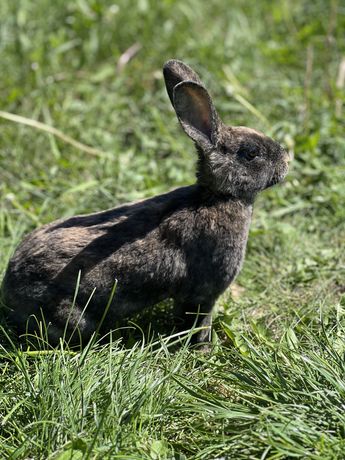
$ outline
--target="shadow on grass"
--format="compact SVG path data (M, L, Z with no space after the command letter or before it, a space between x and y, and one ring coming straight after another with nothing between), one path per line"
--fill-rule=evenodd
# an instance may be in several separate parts
M35 334L27 333L19 335L15 331L6 318L6 307L0 302L0 346L7 350L9 344L13 348L20 348L24 350L32 350L39 351L60 348L62 343L64 349L79 351L92 344L105 345L116 341L126 348L131 348L137 343L146 344L151 343L178 333L179 329L173 314L173 306L171 301L167 301L152 307L150 307L135 315L116 322L109 332L104 332L100 326L100 333L95 333L88 342L82 343L81 338L79 343L70 344L68 338L62 339L59 345L53 346L48 342L45 321L34 319L37 323L40 332ZM180 332L182 337L187 335Z

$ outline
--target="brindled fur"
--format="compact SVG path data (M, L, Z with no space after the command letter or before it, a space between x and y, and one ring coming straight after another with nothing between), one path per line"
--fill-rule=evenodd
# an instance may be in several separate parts
M180 188L159 196L94 214L71 217L45 225L29 234L19 246L10 261L2 285L2 298L9 311L9 322L21 333L28 331L34 333L43 314L49 341L55 345L67 329L67 338L77 328L83 340L87 341L98 326L116 278L118 282L116 293L103 326L103 332L110 330L117 320L127 317L167 298L174 299L176 317L180 318L180 328L192 327L198 313L197 325L205 327L197 336L197 342L207 342L210 336L211 312L217 299L239 273L244 258L254 199L259 192L283 180L288 170L288 155L278 143L258 131L244 127L232 127L224 125L217 114L211 98L195 72L182 62L173 60L166 62L163 70L168 94L183 129L196 145L198 159L195 185ZM75 306L71 309L79 271L81 275ZM87 309L82 311L95 288Z

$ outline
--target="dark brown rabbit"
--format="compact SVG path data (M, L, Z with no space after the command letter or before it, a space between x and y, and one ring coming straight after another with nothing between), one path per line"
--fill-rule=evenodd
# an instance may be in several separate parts
M16 326L19 333L36 331L43 314L50 342L55 345L67 330L67 337L78 328L83 341L87 341L98 326L116 278L118 285L101 332L109 331L117 321L167 298L174 299L176 317L183 318L181 329L192 327L198 313L197 325L205 327L197 334L197 342L209 342L212 310L217 299L239 273L244 256L254 199L259 192L281 181L288 171L288 155L278 143L256 130L244 127L229 127L222 123L207 91L194 71L180 61L172 60L166 63L163 70L167 91L180 123L185 132L195 143L198 156L196 184L180 188L159 196L90 215L76 216L48 224L29 234L17 249L9 263L2 287L3 302L10 308L10 323ZM79 289L74 308L71 309L79 270L81 274ZM94 293L86 309L84 308L95 288Z

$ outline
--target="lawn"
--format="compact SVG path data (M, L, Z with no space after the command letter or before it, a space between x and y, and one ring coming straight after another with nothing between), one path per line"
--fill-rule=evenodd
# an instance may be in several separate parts
M344 459L345 453L345 275L345 4L336 0L285 0L271 1L131 0L3 0L0 4L0 279L16 246L27 232L54 219L101 210L132 200L148 197L194 181L195 152L191 143L179 127L165 91L161 68L170 57L184 60L197 70L208 88L225 123L255 127L281 142L295 155L286 183L263 192L256 202L244 267L234 286L220 299L215 317L212 352L205 354L188 346L189 338L169 337L151 333L136 341L140 331L116 332L108 344L92 343L82 351L71 351L63 346L55 350L29 350L18 345L2 320L0 355L0 458L13 459L208 459ZM169 304L156 307L153 324L165 321Z

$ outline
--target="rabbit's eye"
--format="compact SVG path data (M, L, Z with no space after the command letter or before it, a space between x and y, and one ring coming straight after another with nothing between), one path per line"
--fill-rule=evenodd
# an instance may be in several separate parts
M228 153L228 149L226 145L221 145L220 148L220 152L221 150L222 154L226 155Z
M237 154L239 157L245 159L245 160L250 161L252 160L259 155L258 149L256 147L252 146L241 146L238 151Z

